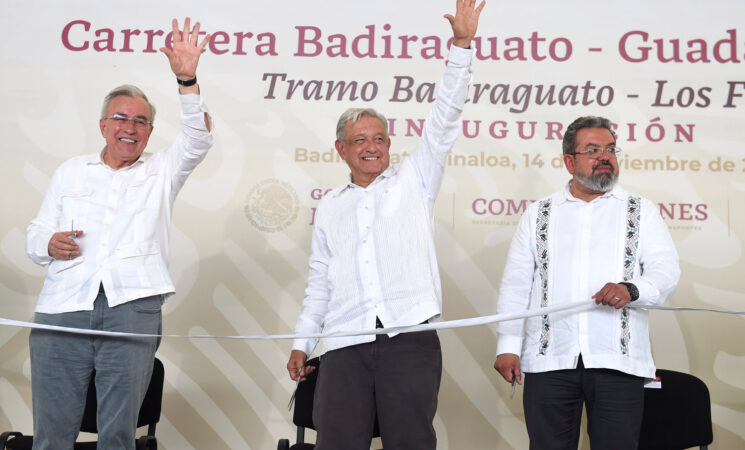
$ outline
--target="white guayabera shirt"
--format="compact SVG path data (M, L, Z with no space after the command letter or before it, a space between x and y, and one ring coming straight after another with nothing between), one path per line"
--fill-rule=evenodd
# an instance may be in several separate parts
M365 189L350 182L329 192L320 203L316 213L308 280L301 314L296 325L296 333L355 331L375 328L376 316L387 326L414 325L433 318L437 319L441 313L441 286L434 244L434 202L439 191L447 157L460 131L460 117L471 77L470 64L473 50L452 46L447 68L438 88L437 100L427 119L421 139L416 149L398 165L390 166ZM324 339L323 352L356 344L374 341L375 335ZM298 339L292 347L310 355L318 339Z
M617 186L609 192L588 202L572 197L568 184L564 189L531 205L522 217L510 247L500 289L497 312L501 314L585 300L590 303L593 295L609 282L630 281L639 289L638 305L664 303L676 289L680 274L678 254L657 206L646 198L636 197ZM562 312L526 318L524 334L522 319L497 324L498 342L497 354L510 353L520 355L521 371L530 373L575 368L580 352L585 367L613 369L641 377L654 378L655 370L650 348L647 311L637 308L616 309L606 305L596 305L587 310Z
M27 230L26 253L35 263L48 266L47 275L35 312L54 313L91 310L102 282L110 307L144 297L161 294L173 294L175 289L168 272L169 236L172 207L177 194L194 168L203 160L212 144L212 135L205 126L205 108L200 95L181 95L181 131L171 146L154 154L145 153L131 166L116 171L103 163L102 153L75 157L65 162L56 170L47 193L36 218L32 220ZM83 235L77 239L82 255L72 260L56 260L48 255L48 244L54 232L71 231L74 222L74 230L83 230Z

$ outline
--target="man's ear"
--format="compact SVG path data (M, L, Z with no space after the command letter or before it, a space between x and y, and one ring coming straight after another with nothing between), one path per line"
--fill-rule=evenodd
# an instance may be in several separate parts
M570 174L574 175L575 170L574 163L574 155L564 154L563 157L564 163L567 170Z
M345 160L344 148L342 143L340 140L336 140L335 143L335 147L338 153L343 160Z

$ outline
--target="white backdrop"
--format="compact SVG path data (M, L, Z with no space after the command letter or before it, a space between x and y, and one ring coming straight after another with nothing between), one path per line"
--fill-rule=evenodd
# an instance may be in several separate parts
M2 317L30 321L45 271L29 262L23 248L25 228L38 209L54 168L71 156L99 151L104 143L96 126L102 98L112 87L128 82L142 87L159 109L149 151L163 148L178 131L178 92L165 57L156 51L166 40L172 17L198 19L215 38L202 59L198 74L203 94L216 120L216 145L179 194L173 217L171 269L179 293L165 306L165 333L255 334L290 333L301 307L314 209L324 191L343 182L348 171L332 152L336 119L349 106L374 106L390 118L393 161L412 149L429 106L428 94L442 73L450 29L442 14L453 11L453 1L365 2L318 1L252 2L122 2L4 0L0 110L1 151L0 290ZM745 3L738 1L631 1L622 3L490 1L481 17L474 83L464 115L463 135L457 140L437 205L437 245L443 282L445 320L493 314L506 251L520 213L529 202L555 191L569 178L559 159L562 127L581 114L604 115L618 125L622 185L659 203L681 256L682 278L670 305L745 309L743 244L745 172ZM277 438L294 436L286 406L293 387L284 369L291 343L165 339L158 353L167 367L163 415L158 432L162 448L275 448ZM510 402L509 388L492 369L496 340L493 326L440 332L445 364L436 425L440 448L527 448L520 392ZM652 312L652 340L657 367L686 371L703 379L711 391L716 449L745 446L745 327L741 317L689 312ZM4 327L0 329L0 430L32 431L27 330Z

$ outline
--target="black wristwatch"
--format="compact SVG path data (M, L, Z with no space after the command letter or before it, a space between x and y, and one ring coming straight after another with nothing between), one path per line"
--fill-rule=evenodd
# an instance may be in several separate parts
M183 80L176 78L178 84L182 86L187 87L191 86L197 83L197 80L196 75L194 78L187 80Z
M638 289L633 283L627 282L621 282L617 284L619 284L624 285L627 289L630 295L630 301L636 301L639 297L639 293Z

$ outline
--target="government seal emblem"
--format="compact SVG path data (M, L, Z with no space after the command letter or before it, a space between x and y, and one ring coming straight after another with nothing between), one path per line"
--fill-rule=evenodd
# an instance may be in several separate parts
M246 217L259 230L272 232L279 231L293 223L297 216L299 205L298 197L292 186L285 182L275 179L266 179L253 186L247 195L244 209Z

